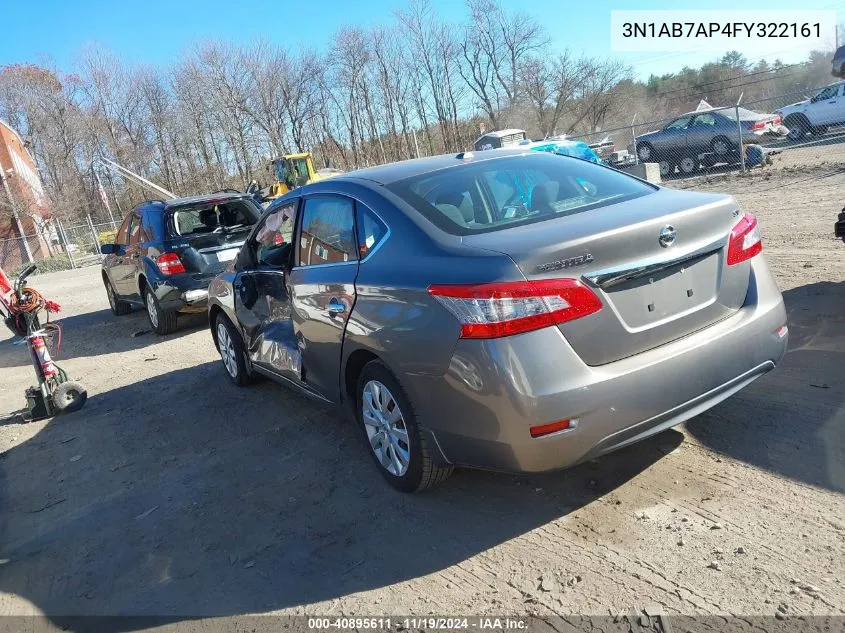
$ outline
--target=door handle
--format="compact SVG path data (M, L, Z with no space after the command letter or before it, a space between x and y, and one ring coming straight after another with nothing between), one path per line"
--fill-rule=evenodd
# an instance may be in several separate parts
M334 298L329 301L328 307L328 311L330 315L340 314L346 311L346 305L336 298Z

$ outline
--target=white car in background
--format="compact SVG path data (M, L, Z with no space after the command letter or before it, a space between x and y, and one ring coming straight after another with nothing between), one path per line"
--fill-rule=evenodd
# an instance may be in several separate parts
M826 86L811 98L781 108L775 113L782 115L784 124L789 130L788 138L795 141L803 139L807 134L819 135L826 133L830 126L841 124L845 124L845 81Z

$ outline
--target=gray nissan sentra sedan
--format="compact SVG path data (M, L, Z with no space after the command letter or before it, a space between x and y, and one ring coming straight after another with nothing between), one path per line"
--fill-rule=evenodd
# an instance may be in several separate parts
M504 150L415 160L352 172L294 190L271 204L229 269L212 282L209 299L211 331L229 377L240 386L261 374L353 411L369 452L385 478L400 490L415 491L442 481L455 465L507 471L543 471L567 467L643 439L707 410L776 366L787 348L786 314L780 293L765 261L756 217L740 209L733 197L665 189L577 158L534 152Z

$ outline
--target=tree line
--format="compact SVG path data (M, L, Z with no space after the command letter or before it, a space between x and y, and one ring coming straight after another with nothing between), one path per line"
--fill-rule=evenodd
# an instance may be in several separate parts
M455 23L442 18L425 0L410 0L386 25L370 28L348 25L336 32L325 50L293 49L264 40L241 46L213 41L194 47L167 68L127 64L111 52L93 46L82 50L71 73L25 63L0 67L0 115L22 134L38 163L53 213L68 218L101 211L94 166L97 158L107 157L182 196L231 187L241 189L254 179L268 185L267 159L291 152L312 151L317 167L330 166L346 170L424 155L462 151L471 147L481 128L523 127L534 137L585 134L627 125L635 113L644 121L693 107L702 96L719 101L745 89L746 99L773 91L788 92L828 82L829 58L820 53L803 65L752 64L736 52L699 69L685 68L678 73L635 82L633 69L619 60L555 51L540 18L490 0L467 0L465 18ZM113 174L101 170L100 177L117 214L149 195Z

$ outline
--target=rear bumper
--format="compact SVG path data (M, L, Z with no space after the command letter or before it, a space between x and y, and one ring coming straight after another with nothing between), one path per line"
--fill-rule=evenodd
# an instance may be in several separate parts
M195 278L188 275L178 275L171 278L158 280L153 286L157 298L162 309L170 311L191 312L201 312L206 310L208 299L208 288L214 276Z
M422 425L431 431L446 460L455 464L496 470L534 472L563 468L626 446L702 413L776 366L786 351L788 337L783 329L787 319L782 299L762 256L753 261L750 291L745 305L736 314L687 337L640 354L600 366L586 366L555 327L490 341L459 341L446 376L405 376L410 391L418 405ZM529 427L564 419L577 420L576 427L539 438L530 437Z

